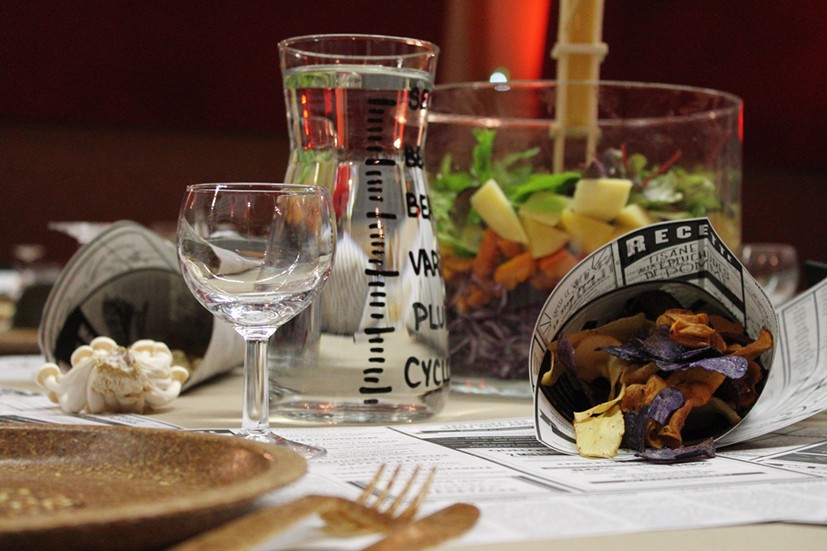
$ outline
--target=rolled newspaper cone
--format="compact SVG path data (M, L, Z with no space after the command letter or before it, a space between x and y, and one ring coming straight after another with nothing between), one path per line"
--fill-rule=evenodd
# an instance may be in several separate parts
M79 249L62 271L51 292L44 308L39 334L40 348L47 361L58 365L64 371L70 370L72 353L80 346L87 345L97 337L108 337L126 348L139 340L148 339L164 343L176 354L185 355L190 373L184 388L189 388L211 377L241 364L244 352L243 341L229 325L217 319L199 304L188 289L180 272L174 243L134 222L122 221L114 224Z
M655 293L670 297L668 308L676 307L723 317L741 326L749 339L756 339L765 329L773 336L780 336L776 315L771 303L759 285L717 235L707 219L691 219L653 225L629 233L597 250L574 267L549 296L536 323L530 347L529 368L535 399L537 437L541 442L563 453L578 453L575 425L594 404L601 406L626 390L618 383L608 400L583 398L593 387L594 378L575 374L561 376L561 370L574 362L563 358L559 348L561 340L584 330L600 329L626 315L623 310L643 294ZM755 408L751 404L742 418L733 418L728 425L711 427L708 436L720 443L732 444L751 436L751 430L742 430L752 419L751 413ZM782 344L777 342L757 358L766 373L757 391L759 405L765 394L779 394L771 388L780 381L772 377L777 350ZM629 328L622 340L630 342L640 334ZM608 404L594 416L605 416L613 404ZM596 339L596 346L606 346L606 342ZM664 379L669 377L659 370Z

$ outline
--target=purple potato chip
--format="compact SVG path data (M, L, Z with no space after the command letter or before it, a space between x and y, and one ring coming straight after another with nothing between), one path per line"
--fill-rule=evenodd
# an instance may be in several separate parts
M685 446L675 449L666 448L660 449L649 449L634 454L638 457L650 462L662 464L669 464L709 459L715 457L714 439L710 438L697 444L689 446Z
M666 362L657 362L658 369L669 372L688 369L698 367L711 371L718 372L732 379L737 379L742 377L746 374L748 367L748 362L745 358L738 356L722 356L718 357L706 358L700 360L680 363Z
M685 362L704 358L721 356L723 353L714 347L708 346L707 347L697 348L690 348L680 355L676 360L676 362Z
M558 341L557 355L564 367L565 371L576 377L577 373L574 347L564 334Z
M736 411L741 409L745 398L749 395L752 390L743 377L736 379L729 379L723 383L725 385L729 385L735 393L735 407Z
M638 412L630 411L623 413L624 421L624 433L621 442L621 446L625 448L641 452L645 450L645 439L646 429L649 418L648 413L650 406L645 404Z
M564 370L570 377L573 382L580 387L584 394L590 404L594 405L598 403L595 398L594 393L588 382L584 381L580 375L576 365L575 352L574 347L564 334L558 341L557 354L558 358L563 365Z
M680 390L674 387L664 387L652 400L648 413L648 417L662 425L666 424L673 412L681 407L685 404L685 399Z
M632 339L627 342L618 346L608 346L595 348L598 350L603 351L631 363L642 364L649 363L652 359L651 355L646 352L642 347L639 339Z
M669 329L665 326L660 326L642 341L642 348L654 358L670 362L676 362L682 355L688 351L688 348L674 341L669 338Z

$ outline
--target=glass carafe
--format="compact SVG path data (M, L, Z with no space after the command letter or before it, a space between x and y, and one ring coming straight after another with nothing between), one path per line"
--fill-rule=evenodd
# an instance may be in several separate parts
M347 422L389 422L426 418L443 408L449 389L450 371L448 363L444 286L440 269L440 257L422 156L430 94L433 84L438 47L430 43L412 39L367 35L317 35L288 39L279 44L291 147L286 181L328 187L333 195L338 227L337 257L329 283L319 301L292 329L298 345L284 349L274 346L272 410L275 414L316 421Z

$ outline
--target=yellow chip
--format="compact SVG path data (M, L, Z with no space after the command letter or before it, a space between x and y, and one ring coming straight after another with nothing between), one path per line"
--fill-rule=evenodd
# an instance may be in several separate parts
M579 454L584 457L611 458L616 454L620 446L625 429L623 414L620 407L620 402L625 392L625 386L623 386L617 398L597 405L584 412L574 412L574 425L577 449Z

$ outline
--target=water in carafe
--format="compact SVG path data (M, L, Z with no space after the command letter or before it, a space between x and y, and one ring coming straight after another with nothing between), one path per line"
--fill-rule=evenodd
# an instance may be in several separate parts
M291 149L286 181L322 185L332 190L338 225L337 249L333 272L318 303L280 340L275 338L271 347L272 409L277 414L312 420L388 422L428 417L443 408L449 388L450 371L447 359L447 331L439 252L422 158L429 94L433 84L436 47L424 42L386 37L321 37L282 42L281 54ZM326 54L309 61L300 58L303 51L327 47Z

